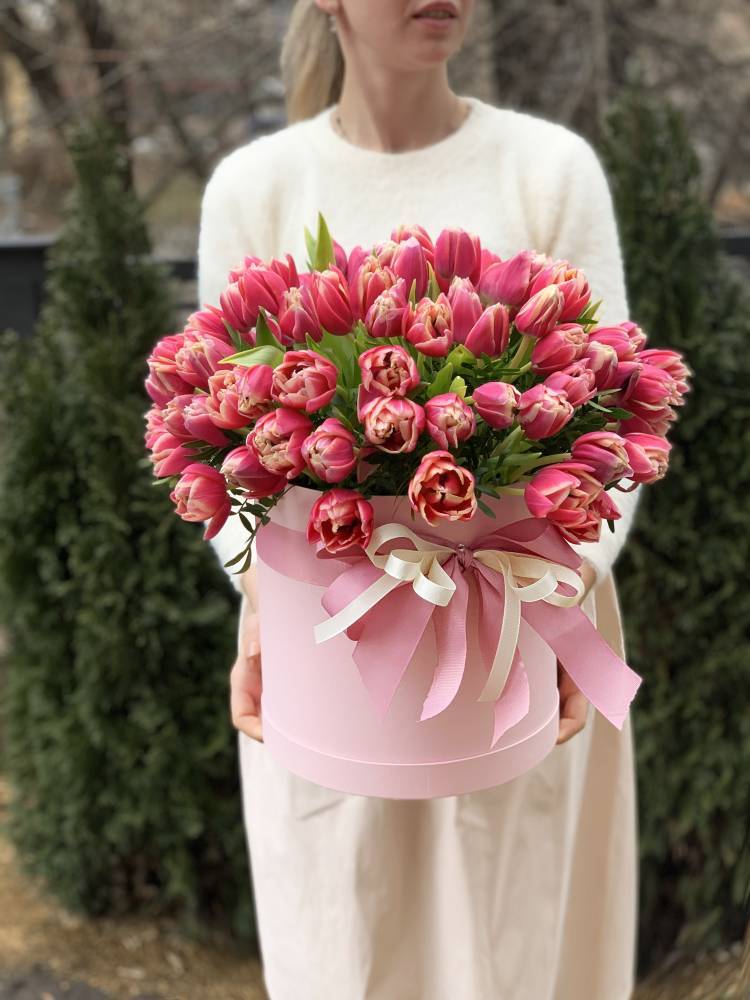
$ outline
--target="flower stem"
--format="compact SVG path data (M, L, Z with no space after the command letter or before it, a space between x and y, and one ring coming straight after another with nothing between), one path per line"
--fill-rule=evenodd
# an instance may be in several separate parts
M519 367L525 363L529 347L533 347L533 344L536 338L528 334L523 334L514 357L511 360L508 367L514 368Z

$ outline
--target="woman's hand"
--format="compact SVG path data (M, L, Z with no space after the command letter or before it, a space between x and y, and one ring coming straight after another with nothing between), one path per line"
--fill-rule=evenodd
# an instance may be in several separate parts
M580 690L558 660L557 665L557 683L560 699L559 728L556 745L564 743L585 727L589 701ZM585 585L585 590L579 604L583 601L596 581L596 574L593 566L585 557L579 571Z
M232 724L253 739L263 742L260 712L262 685L262 679L257 606L257 588L256 569L254 565L240 577L243 592L238 631L238 649L237 658L230 671L230 699Z

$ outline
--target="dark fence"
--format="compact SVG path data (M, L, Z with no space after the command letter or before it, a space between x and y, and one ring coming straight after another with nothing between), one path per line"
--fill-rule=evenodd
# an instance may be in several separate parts
M32 334L43 299L44 291L44 263L47 250L55 240L53 236L10 238L0 242L0 329L11 327L25 337ZM165 260L172 278L177 305L183 319L197 308L196 263L194 259ZM750 230L723 230L720 235L723 248L737 265L738 271L750 281Z

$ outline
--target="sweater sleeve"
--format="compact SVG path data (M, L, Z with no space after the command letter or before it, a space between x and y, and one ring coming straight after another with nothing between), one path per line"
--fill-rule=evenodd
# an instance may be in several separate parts
M581 135L568 131L574 148L561 169L562 192L556 230L551 241L550 256L563 258L586 274L592 293L592 301L603 300L598 311L599 325L612 325L629 320L629 308L621 244L610 186L601 160L591 144ZM599 541L579 543L575 548L581 557L588 559L595 569L597 585L612 568L629 535L644 486L640 484L629 492L613 490L610 494L621 514L611 531L607 522L602 522Z
M234 154L230 154L218 163L205 186L201 203L197 258L198 307L203 309L207 304L218 305L220 295L227 283L229 270L241 263L245 255L256 252L247 239L238 203L238 188L233 178ZM227 568L224 564L238 554L247 544L247 533L236 514L230 514L226 522L215 536L208 541L236 590L242 593L237 564Z

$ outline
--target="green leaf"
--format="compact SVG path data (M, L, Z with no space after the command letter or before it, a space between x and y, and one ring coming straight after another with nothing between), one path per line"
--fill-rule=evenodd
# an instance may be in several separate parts
M427 296L435 301L439 295L441 290L437 281L434 270L429 260L427 263L429 278L428 283Z
M316 244L315 261L315 269L320 271L324 270L331 264L335 264L335 254L332 240L325 220L320 210L318 213L318 231Z
M308 257L307 264L309 270L314 269L314 263L316 256L316 242L314 237L306 226L304 228L304 235Z
M238 332L223 316L222 321L230 337L232 344L239 350L241 350L243 346L243 342Z
M465 398L467 388L465 380L460 376L455 376L451 382L448 391L455 393L462 398Z
M268 345L263 345L254 347L246 351L221 359L225 363L230 363L249 367L261 364L267 364L273 367L277 366L283 360L284 350Z
M269 346L274 347L283 352L284 348L273 333L267 321L264 308L260 306L255 328L256 330L256 347L261 346Z
M416 278L413 280L409 290L408 299L413 306L416 302Z
M448 391L453 375L454 369L452 363L446 363L440 370L432 382L427 388L426 393L426 398L429 399Z

